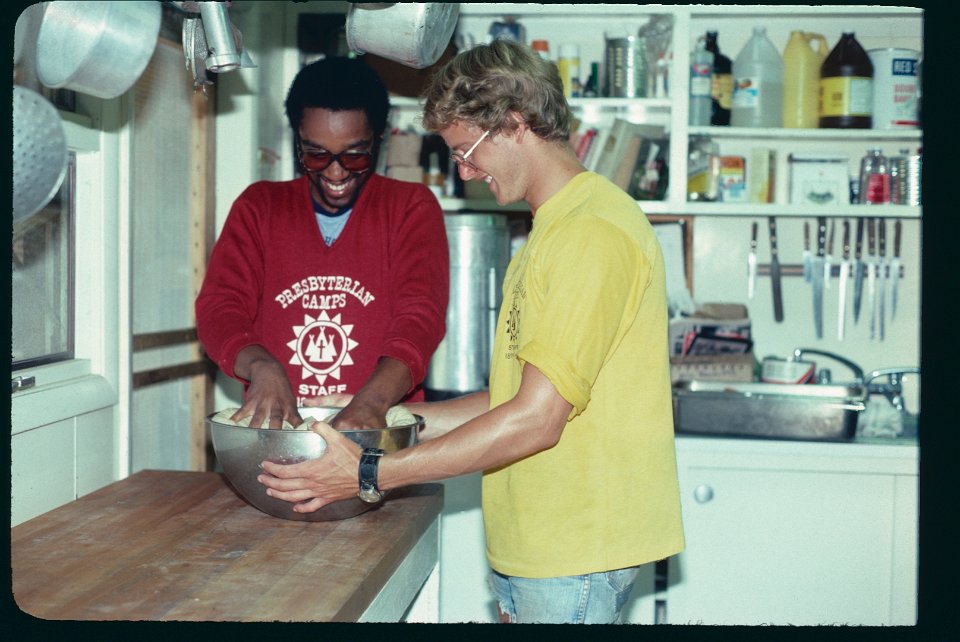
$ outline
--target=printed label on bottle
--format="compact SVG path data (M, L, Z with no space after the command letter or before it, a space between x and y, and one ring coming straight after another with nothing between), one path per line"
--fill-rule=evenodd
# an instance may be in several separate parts
M829 77L820 79L820 105L819 109L821 117L844 116L863 116L868 117L872 115L873 92L872 79L868 77Z
M754 77L741 77L736 79L733 89L732 105L736 108L755 108L759 106L759 79Z
M690 95L694 97L708 97L712 96L712 79L711 75L712 65L706 64L694 63L691 67L690 90Z
M731 74L714 74L712 77L711 97L718 102L719 106L724 109L728 109L732 106L733 90L733 78Z

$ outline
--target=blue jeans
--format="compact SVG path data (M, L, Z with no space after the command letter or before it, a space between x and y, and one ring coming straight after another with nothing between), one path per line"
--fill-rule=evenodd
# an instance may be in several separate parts
M492 571L489 577L490 585L497 601L502 622L519 623L590 624L614 624L619 622L621 611L631 591L640 567L631 567L623 569L582 575L548 578L525 578L508 576Z

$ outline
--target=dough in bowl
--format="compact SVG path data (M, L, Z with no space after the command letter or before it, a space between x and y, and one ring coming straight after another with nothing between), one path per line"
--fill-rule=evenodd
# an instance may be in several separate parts
M390 408L386 414L386 422L388 427L407 426L416 423L416 419L412 413L404 407L398 405ZM240 408L228 408L218 412L213 416L212 421L222 424L249 427L252 416L245 417L239 421L233 421L231 418ZM282 430L308 430L314 420L307 416L302 423L295 427L284 419ZM269 418L265 418L259 428L264 429L269 427ZM327 420L331 419L336 415L332 415Z
M231 418L240 408L228 408L218 412L213 416L212 421L222 424L246 427L250 426L252 416L243 417L240 421L233 421ZM284 419L282 429L287 430L295 429L295 427ZM269 428L269 418L265 418L261 424L260 428Z

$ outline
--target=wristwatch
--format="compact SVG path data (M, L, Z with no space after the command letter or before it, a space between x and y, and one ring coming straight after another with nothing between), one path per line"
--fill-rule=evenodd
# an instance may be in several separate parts
M377 486L377 472L380 459L385 453L384 449L374 448L367 448L363 450L360 460L358 473L359 481L359 489L358 496L364 503L374 504L380 502L384 496Z

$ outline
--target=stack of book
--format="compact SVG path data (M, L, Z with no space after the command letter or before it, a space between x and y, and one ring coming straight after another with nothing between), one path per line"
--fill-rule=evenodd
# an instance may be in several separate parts
M604 176L633 197L640 199L656 198L655 194L661 193L666 184L658 185L664 180L664 157L668 147L663 126L639 124L617 117L610 126L589 127L585 131L574 135L572 143L578 158L587 169Z

